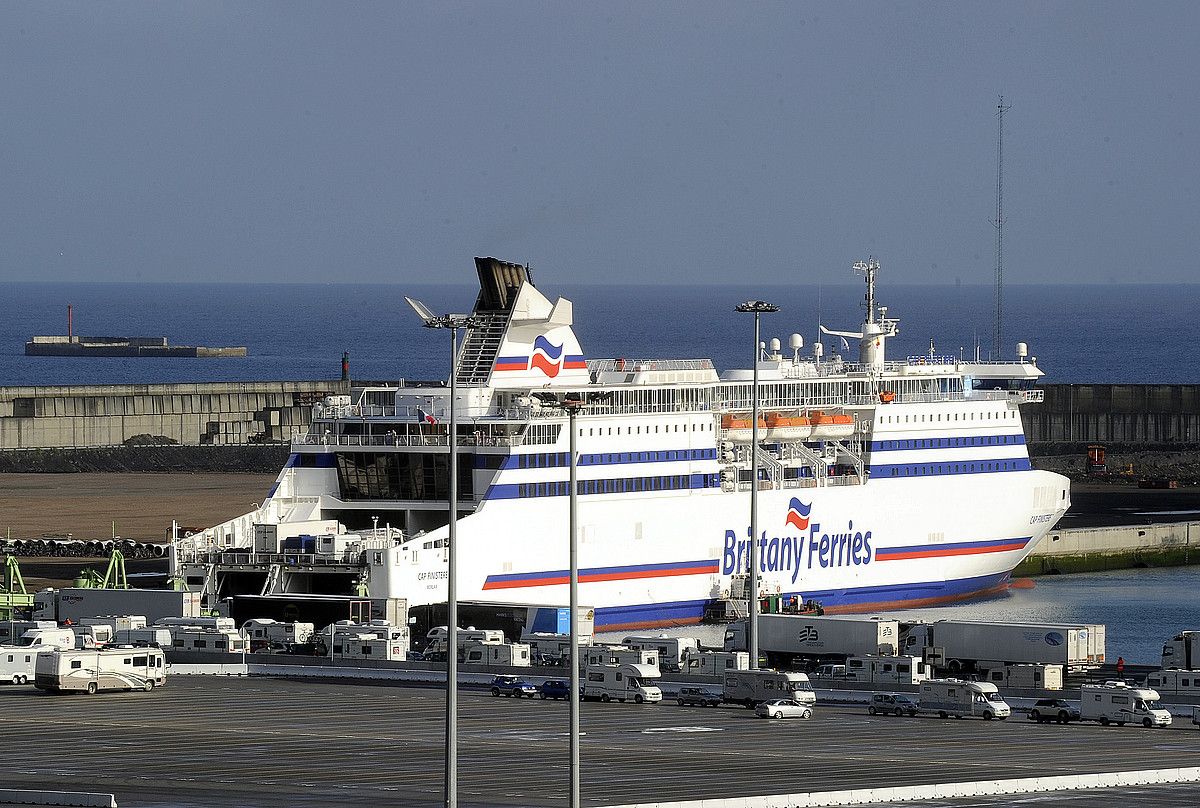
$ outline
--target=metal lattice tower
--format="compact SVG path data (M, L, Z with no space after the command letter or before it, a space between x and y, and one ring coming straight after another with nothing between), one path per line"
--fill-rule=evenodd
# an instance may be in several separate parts
M1012 107L1004 105L1003 96L999 96L998 107L997 207L997 215L994 223L997 231L996 246L996 262L994 286L995 307L993 337L993 359L1001 359L1003 346L1003 271L1002 242L1004 221L1003 214L1003 121L1004 113Z

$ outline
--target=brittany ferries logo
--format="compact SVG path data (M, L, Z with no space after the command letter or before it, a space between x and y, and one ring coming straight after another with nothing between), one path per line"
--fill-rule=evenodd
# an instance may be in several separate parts
M809 525L809 517L812 506L809 504L806 505L796 498L792 498L786 518L785 523L793 526L802 531L807 529Z
M792 497L785 515L783 532L793 534L770 537L764 530L759 538L758 558L761 573L782 573L795 583L803 569L860 566L870 564L874 559L874 549L872 545L872 531L855 530L854 521L848 519L845 529L823 532L821 523L811 520L813 505ZM739 539L737 530L727 529L725 533L722 561L722 574L728 575L749 570L749 530L745 530L747 538Z
M563 345L555 345L543 336L538 336L534 342L531 360L531 368L537 368L550 378L556 377L562 369L564 364L562 360Z

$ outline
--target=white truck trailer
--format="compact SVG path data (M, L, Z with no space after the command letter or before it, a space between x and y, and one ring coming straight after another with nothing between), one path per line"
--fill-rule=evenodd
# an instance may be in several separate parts
M936 713L940 718L971 716L978 716L988 720L996 719L1004 720L1011 716L1011 709L999 693L995 685L988 682L971 682L954 679L932 679L922 682L919 687L918 698L921 710L928 713Z
M1189 631L1182 631L1164 644L1162 652L1162 668L1167 669L1174 668L1186 670L1200 669L1200 631Z
M165 660L162 650L146 648L116 648L60 651L54 651L38 654L35 669L35 687L52 692L81 691L93 694L101 690L141 690L150 691L165 684Z
M1170 726L1172 719L1170 713L1158 705L1159 694L1155 689L1131 687L1127 683L1110 681L1100 685L1084 685L1081 689L1081 720L1096 721L1106 726L1112 723L1122 726L1127 723L1140 724L1146 728Z
M1098 624L1000 623L962 620L942 620L931 623L918 623L905 626L901 639L901 652L910 655L919 655L935 666L953 671L989 670L1012 664L1060 664L1068 671L1101 665L1104 661L1105 626Z
M657 666L630 664L605 664L589 666L585 669L583 699L607 702L615 700L620 702L631 701L639 704L646 703L657 703L662 701L662 692L655 682L662 676Z
M799 660L843 661L850 656L873 655L895 655L898 651L899 623L895 620L876 617L761 614L758 620L758 648L770 666L778 668L794 667ZM745 620L728 625L725 636L724 651L748 650Z
M739 704L752 708L765 701L784 698L794 700L801 704L815 705L816 697L808 677L804 673L770 670L756 669L750 670L727 671L724 675L724 702Z
M69 620L78 624L84 618L106 615L144 615L150 623L165 617L199 617L201 613L201 593L154 589L118 589L64 588L39 591L34 597L34 618L62 622Z

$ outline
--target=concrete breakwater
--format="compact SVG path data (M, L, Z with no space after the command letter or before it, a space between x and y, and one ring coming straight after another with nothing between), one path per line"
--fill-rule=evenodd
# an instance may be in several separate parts
M1178 523L1086 528L1054 531L1047 535L1028 558L1014 570L1014 576L1027 576L1166 566L1177 566L1200 563L1200 520Z
M315 381L233 382L137 385L100 385L53 387L0 387L0 449L35 449L121 446L133 442L205 446L234 445L287 441L294 433L306 431L311 419L312 405L328 395L349 393L346 381Z

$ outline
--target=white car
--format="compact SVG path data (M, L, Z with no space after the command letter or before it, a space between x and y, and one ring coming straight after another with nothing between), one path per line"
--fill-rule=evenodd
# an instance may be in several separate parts
M776 699L760 703L756 708L756 713L759 717L768 718L796 718L809 719L812 714L812 707L790 699Z

